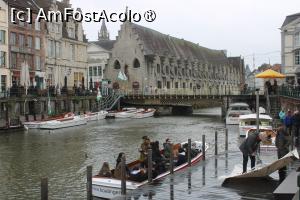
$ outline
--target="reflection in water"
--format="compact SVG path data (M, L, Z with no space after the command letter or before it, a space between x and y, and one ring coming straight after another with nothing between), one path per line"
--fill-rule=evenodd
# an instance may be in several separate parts
M191 170L189 167L188 172L188 194L191 194L191 185L192 187L191 178L191 173L192 175Z
M175 175L170 175L170 200L174 200L174 177L173 176Z
M218 157L215 157L215 178L219 177L218 176Z
M228 153L226 150L225 157L225 171L227 174L228 170Z
M206 172L205 167L205 163L203 163L202 170L202 185L205 186L205 176L206 178L205 174L205 170Z

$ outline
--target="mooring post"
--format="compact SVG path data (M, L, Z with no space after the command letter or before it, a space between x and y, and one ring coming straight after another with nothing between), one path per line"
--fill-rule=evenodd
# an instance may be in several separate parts
M215 131L215 155L219 154L218 153L218 145L217 147L218 139L218 133L219 132Z
M151 183L152 181L152 149L148 149L148 155L147 153L148 157L147 155L148 159L148 182Z
M48 200L48 178L42 178L41 181L41 200Z
M297 181L297 185L299 189L298 192L299 190L299 195L298 193L299 197L298 199L300 200L300 174L298 174Z
M87 200L92 200L92 166L87 166Z
M126 158L124 153L121 159L121 195L126 195Z
M191 139L188 139L188 153L187 151L188 157L188 165L190 168L191 164Z
M225 151L228 151L228 128L225 128Z
M170 149L171 147L170 157L170 173L173 174L174 172L174 159L173 148L173 144L172 143Z
M202 150L203 160L205 160L205 135L202 135Z

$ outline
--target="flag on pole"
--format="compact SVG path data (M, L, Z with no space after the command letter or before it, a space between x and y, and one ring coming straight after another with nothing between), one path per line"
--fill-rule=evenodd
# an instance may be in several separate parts
M48 99L48 115L51 115L52 114L51 105L50 96Z
M100 101L102 97L99 87L98 86L98 90L96 100L99 101Z

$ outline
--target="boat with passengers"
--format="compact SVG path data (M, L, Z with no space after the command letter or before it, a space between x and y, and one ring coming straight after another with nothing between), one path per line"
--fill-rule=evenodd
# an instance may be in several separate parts
M121 195L121 180L111 177L105 177L97 175L92 177L92 193L94 197L109 199L115 198ZM202 149L202 141L195 141L191 143L191 149L196 152L191 160L191 164L193 165L197 163L202 160L203 156ZM128 194L134 190L140 188L148 183L147 176L144 180L138 181L132 181L129 177L126 181L126 189ZM141 165L141 160L137 160L127 164L129 171L133 171ZM166 169L166 170L154 177L153 181L162 179L164 177L170 174L170 171ZM179 171L187 167L188 167L188 162L184 162L184 163L174 167L174 172ZM173 146L173 150L182 146L188 145L186 141L182 143L179 143ZM205 143L205 151L208 149L208 145ZM111 174L114 174L114 170L111 170Z
M253 112L250 109L248 104L244 103L234 103L229 105L229 108L226 115L226 124L229 125L238 125L239 123L239 118L241 115L250 114Z

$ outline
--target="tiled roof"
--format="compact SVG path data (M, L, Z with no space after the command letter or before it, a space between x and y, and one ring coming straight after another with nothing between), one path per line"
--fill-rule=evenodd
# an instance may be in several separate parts
M134 32L138 35L140 40L143 42L144 48L144 55L150 55L173 56L184 59L194 59L202 61L216 64L227 63L228 60L223 51L219 50L214 50L199 46L200 45L185 40L176 38L145 27L132 23L126 22L133 28Z
M297 14L290 15L286 17L284 22L282 26L283 27L295 20L299 18L300 18L300 13L295 13Z
M91 41L90 43L96 44L97 45L103 48L108 51L111 51L115 42L117 41L113 40L101 40L99 41Z

